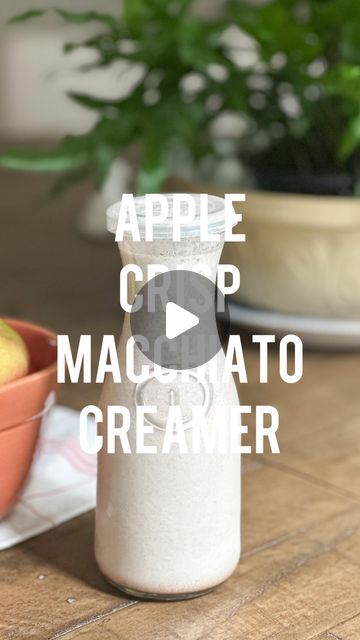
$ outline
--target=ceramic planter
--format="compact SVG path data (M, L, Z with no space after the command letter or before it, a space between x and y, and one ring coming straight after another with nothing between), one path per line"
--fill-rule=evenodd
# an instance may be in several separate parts
M245 202L236 207L243 215L243 222L238 226L247 237L246 243L226 243L221 262L233 263L241 270L241 287L234 297L237 302L254 307L290 314L328 318L360 319L360 198L330 197L249 191ZM214 188L209 185L173 180L170 186L179 191L212 193L223 196L224 189Z

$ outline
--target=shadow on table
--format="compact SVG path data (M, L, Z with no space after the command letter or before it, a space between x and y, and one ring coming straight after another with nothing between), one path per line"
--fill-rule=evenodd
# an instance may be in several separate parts
M39 564L37 568L40 574L50 573L52 569L58 574L69 577L81 582L85 585L105 594L116 596L124 599L131 600L128 596L110 585L102 575L97 566L94 554L94 512L89 512L41 535L21 545L21 551L26 555L31 555L33 560Z

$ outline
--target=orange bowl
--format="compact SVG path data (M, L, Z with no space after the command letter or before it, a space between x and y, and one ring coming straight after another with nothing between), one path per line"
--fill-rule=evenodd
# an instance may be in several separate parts
M33 458L43 417L50 406L50 394L56 389L56 361L57 357L56 340L56 334L46 329L30 323L6 318L1 318L22 336L28 348L30 356L30 371L27 375L15 381L0 386L0 518L4 517L14 504L27 478Z

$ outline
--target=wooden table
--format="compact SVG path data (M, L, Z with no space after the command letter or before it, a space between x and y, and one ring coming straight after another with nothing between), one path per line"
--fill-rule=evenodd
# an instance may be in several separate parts
M258 357L255 348L247 347L246 356L251 381L240 389L242 401L247 404L274 404L280 411L280 455L247 456L243 466L242 559L233 577L215 591L204 597L184 602L170 603L139 602L123 596L106 583L95 566L93 554L93 514L89 513L12 549L0 553L0 639L138 640L360 640L360 473L359 469L360 355L306 352L304 378L298 385L287 385L279 380L276 349L271 352L269 385L257 384ZM47 186L44 179L1 174L0 179L0 266L1 278L0 313L24 317L50 325L59 332L71 334L75 340L80 333L92 333L96 352L103 333L117 332L121 321L117 298L118 257L112 243L96 244L85 240L74 230L76 214L86 194L86 189L67 196L63 201L37 206ZM67 386L61 390L60 401L76 408L97 400L98 389L91 385Z

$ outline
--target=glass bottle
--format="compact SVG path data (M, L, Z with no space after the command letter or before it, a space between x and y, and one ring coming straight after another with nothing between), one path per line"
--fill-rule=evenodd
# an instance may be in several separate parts
M210 427L218 418L216 408L238 405L237 391L233 378L227 383L220 381L225 355L221 349L211 362L204 365L201 381L192 371L187 382L183 382L178 372L173 382L159 382L155 377L152 365L136 346L134 350L135 367L150 363L150 373L147 379L138 383L126 379L126 344L131 335L130 315L126 313L118 347L118 356L122 378L121 383L114 383L110 376L105 380L100 403L104 416L109 405L124 405L131 414L131 427L128 433L132 453L124 453L121 447L112 454L103 449L99 452L95 547L98 565L108 580L125 592L136 597L169 600L189 598L208 592L230 576L238 563L240 552L240 456L231 452L195 453L181 453L176 448L167 454L161 452L167 408L175 402L181 403L186 438L190 439L193 426L190 417L192 405L207 402L206 419ZM127 236L119 245L123 265L133 262L142 268L145 280L148 265L160 263L172 270L179 265L188 270L196 269L201 264L206 266L214 283L224 240L224 199L210 196L209 201L208 231L219 233L220 241L201 241L199 217L182 230L181 241L173 243L171 219L156 229L153 242L135 242ZM150 422L155 429L147 435L146 444L158 446L158 454L135 453L135 439L136 404L157 404L159 412ZM115 232L120 205L116 204L108 210L108 229ZM144 199L135 199L140 230L144 230ZM129 296L130 303L144 283L133 280ZM215 363L217 370L217 382L210 382L207 370ZM228 420L220 427L226 430L226 440L230 438ZM102 432L106 442L106 423Z

